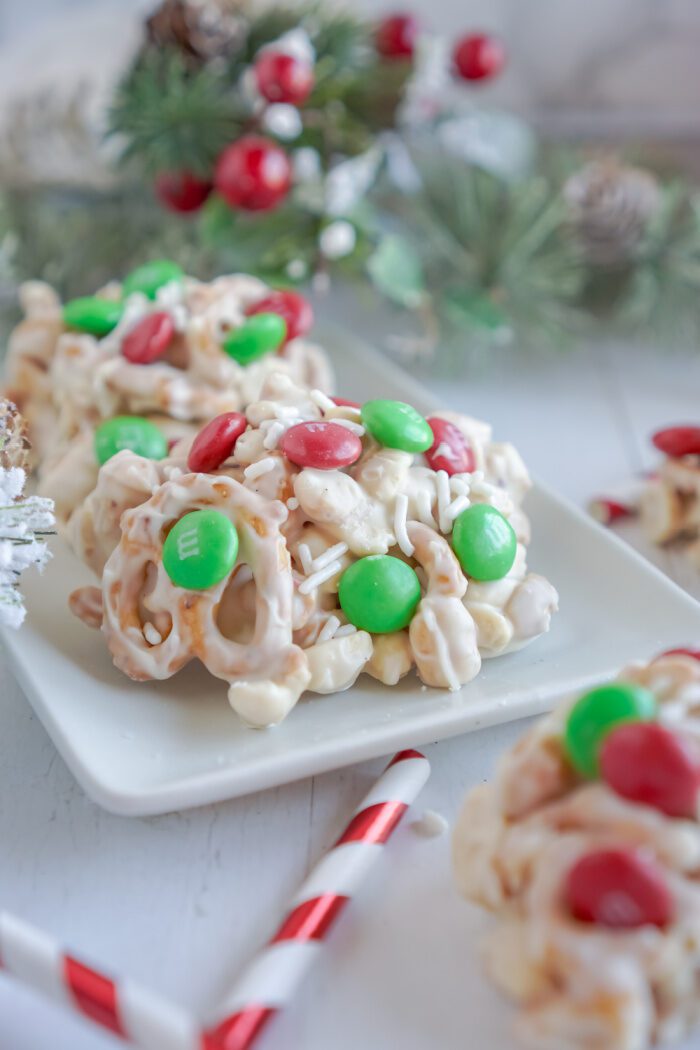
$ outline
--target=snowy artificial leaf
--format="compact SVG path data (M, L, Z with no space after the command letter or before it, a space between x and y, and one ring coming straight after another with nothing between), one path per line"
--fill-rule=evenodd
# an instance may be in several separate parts
M392 301L408 308L417 308L422 301L425 293L425 283L420 255L407 240L398 235L388 233L368 260L367 269L375 287Z

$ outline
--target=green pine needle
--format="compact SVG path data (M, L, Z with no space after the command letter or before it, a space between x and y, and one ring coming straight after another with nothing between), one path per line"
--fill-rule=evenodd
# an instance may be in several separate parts
M161 171L186 170L209 176L217 157L225 146L239 137L246 115L233 85L222 82L221 74L205 66L193 70L175 49L145 51L119 87L110 114L110 133L123 139L122 161L126 162L137 159L150 175Z

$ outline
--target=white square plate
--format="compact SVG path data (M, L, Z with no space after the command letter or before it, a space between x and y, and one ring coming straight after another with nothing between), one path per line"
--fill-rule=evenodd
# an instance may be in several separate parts
M60 541L54 543L55 557L43 578L31 573L25 583L29 618L22 631L4 636L15 673L62 756L88 794L107 810L126 815L158 814L233 797L384 754L546 710L566 690L583 688L612 674L622 663L700 637L700 606L627 547L538 484L526 501L534 537L529 556L530 567L550 578L560 592L561 606L550 634L520 652L487 662L478 678L455 694L424 688L412 676L393 689L366 678L352 689L335 696L304 699L279 728L258 732L244 728L227 705L225 684L209 676L201 667L190 667L167 682L134 684L114 669L100 636L73 619L65 606L68 593L90 577ZM426 414L438 407L411 378L361 344L334 329L321 338L332 350L340 394L360 400L382 396L409 401ZM480 409L465 398L464 409L478 415Z

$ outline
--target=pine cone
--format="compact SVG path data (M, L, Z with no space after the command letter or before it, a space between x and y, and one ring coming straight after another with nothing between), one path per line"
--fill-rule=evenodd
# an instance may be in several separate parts
M26 469L31 446L26 430L26 425L16 406L10 401L0 398L0 468L9 469L15 467Z
M588 261L595 265L614 266L630 262L636 255L649 221L660 205L661 193L656 177L644 169L623 165L614 157L589 163L570 177L564 185L563 194L569 209L571 222Z
M246 23L241 13L242 5L241 0L164 0L146 22L147 44L157 47L174 47L180 50L185 56L199 64L230 53L243 44L247 32Z

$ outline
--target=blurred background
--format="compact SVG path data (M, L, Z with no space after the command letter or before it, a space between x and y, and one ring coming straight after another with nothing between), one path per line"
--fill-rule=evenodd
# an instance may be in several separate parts
M230 270L255 271L273 283L303 286L314 296L334 295L332 314L349 295L361 297L377 342L406 362L447 371L502 362L504 354L566 348L610 330L644 342L691 348L700 339L700 198L698 194L700 117L700 6L690 0L433 0L398 9L391 0L297 4L228 0L39 0L24 5L5 1L0 8L0 318L4 330L17 319L18 286L27 278L46 278L65 298L91 293L148 257L172 257L202 279ZM249 205L221 171L245 156L250 134L264 137L270 157L291 171L290 189L263 207ZM312 78L299 100L260 86L259 66L268 51L282 53Z

